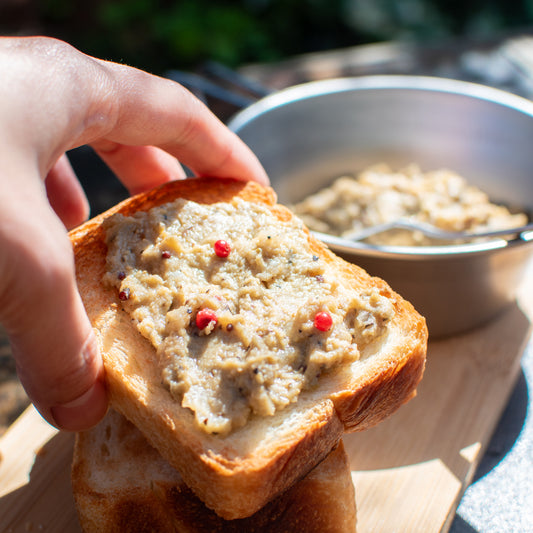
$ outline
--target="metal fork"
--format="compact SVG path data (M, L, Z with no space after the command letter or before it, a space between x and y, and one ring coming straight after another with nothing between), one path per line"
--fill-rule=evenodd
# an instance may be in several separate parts
M519 227L477 232L457 232L442 230L430 224L422 222L405 219L397 219L397 220L361 229L342 236L342 238L353 241L358 241L363 240L371 236L393 229L404 229L414 231L418 231L429 237L446 240L468 240L481 238L500 237L517 234L529 231L533 231L533 222Z

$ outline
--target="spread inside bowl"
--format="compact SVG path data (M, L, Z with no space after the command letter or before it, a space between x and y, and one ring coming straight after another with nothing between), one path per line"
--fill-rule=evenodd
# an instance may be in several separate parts
M463 177L452 171L444 169L424 172L415 164L395 172L384 163L369 168L354 176L341 176L330 185L291 207L311 230L341 237L345 237L367 228L405 219L414 222L424 223L448 232L464 232L471 233L519 227L527 223L528 217L523 213L512 213L508 207L494 203L485 192L469 184ZM445 240L427 235L420 231L395 228L368 237L364 240L370 244L393 246L423 246L459 244L461 240Z

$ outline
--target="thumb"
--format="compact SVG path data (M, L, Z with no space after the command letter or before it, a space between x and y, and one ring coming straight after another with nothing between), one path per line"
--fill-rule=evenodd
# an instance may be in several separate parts
M77 290L75 279L72 248L66 231L44 198L39 195L35 198L26 198L25 209L11 209L10 216L4 211L0 216L6 224L0 224L0 247L3 251L0 261L0 318L10 339L19 378L28 395L44 418L52 424L62 429L80 431L93 426L104 416L107 406L103 367L93 332ZM12 205L4 206L9 211ZM6 231L10 227L16 231Z

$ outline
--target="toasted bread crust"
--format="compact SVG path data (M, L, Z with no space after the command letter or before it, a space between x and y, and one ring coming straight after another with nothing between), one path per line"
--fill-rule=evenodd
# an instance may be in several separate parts
M104 421L91 430L77 435L72 470L72 486L81 526L86 533L137 533L148 531L167 533L203 532L208 533L254 532L285 533L300 531L311 533L355 533L356 525L355 495L348 460L341 443L332 450L326 458L305 477L249 518L226 521L205 506L184 483L180 475L157 452L131 423L114 411L110 411Z
M313 251L355 287L366 289L376 287L394 303L395 317L390 325L386 343L373 355L360 362L349 371L324 380L318 388L270 420L255 420L226 438L204 434L194 426L191 413L179 406L161 384L153 348L136 330L129 317L116 303L116 294L101 283L106 267L106 248L102 220L114 213L129 215L173 200L180 197L202 203L229 201L235 197L265 205L281 220L289 220L293 215L277 203L274 192L254 183L208 178L196 178L171 183L129 199L71 232L76 264L78 284L103 356L112 405L142 430L150 442L172 466L178 470L187 484L206 505L228 520L250 516L304 475L327 455L346 431L366 429L388 416L413 395L424 370L427 336L425 320L383 281L368 275L364 270L337 257L309 234L308 238Z

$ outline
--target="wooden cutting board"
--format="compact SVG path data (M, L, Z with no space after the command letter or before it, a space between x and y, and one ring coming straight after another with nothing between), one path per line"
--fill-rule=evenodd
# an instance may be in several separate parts
M346 436L343 442L351 461L358 513L358 533L381 533L404 532L444 533L448 530L463 492L469 483L512 390L519 372L521 356L530 338L530 320L533 316L533 278L531 267L517 303L490 324L464 335L430 343L426 373L419 389L417 397L380 425L365 432ZM70 488L70 462L72 454L73 435L56 432L30 406L0 440L0 533L39 532L80 533Z

